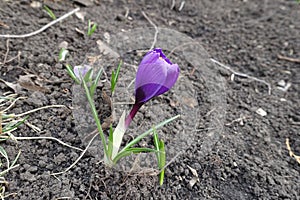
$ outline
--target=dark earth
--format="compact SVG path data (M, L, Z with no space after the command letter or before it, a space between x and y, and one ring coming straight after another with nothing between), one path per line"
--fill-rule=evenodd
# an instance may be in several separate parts
M52 140L8 140L0 143L12 160L21 149L21 154L17 162L18 166L4 175L6 181L5 192L0 194L8 199L202 199L300 199L300 164L290 153L285 142L289 141L290 149L296 155L300 155L300 4L291 0L191 0L187 1L171 0L154 1L136 0L103 0L45 1L38 5L32 1L9 1L0 0L0 34L20 35L32 32L44 26L52 20L41 6L46 5L59 17L78 7L85 16L84 22L78 17L72 15L36 35L24 38L0 38L0 96L15 92L18 97L27 97L16 102L8 112L18 114L37 108L50 105L66 105L62 107L45 109L29 114L27 122L11 133L16 137L51 136L77 147L84 149L86 145L73 114L74 83L66 72L64 64L58 61L60 46L63 41L68 43L69 56L67 61L73 65L83 63L88 53L93 52L98 40L104 41L110 36L137 28L153 27L149 19L158 27L171 29L182 33L200 43L211 57L230 68L215 64L216 72L215 78L224 82L225 88L216 96L224 104L215 107L216 102L208 99L209 87L208 79L200 67L194 74L193 67L188 60L182 61L179 54L171 58L180 65L182 77L188 77L195 87L196 100L199 105L197 115L192 117L197 120L195 135L191 144L167 166L164 184L160 187L155 171L150 172L140 169L137 173L108 168L104 165L94 146L83 156L75 166L65 173L54 176L49 174L65 170L80 156L80 152L60 144ZM150 121L157 115L164 119L177 114L180 110L172 100L176 95L176 89L152 101L148 106L162 105L163 109L158 109L149 114L151 109L146 106L133 122L132 127L141 126L141 119ZM99 102L96 107L103 113L102 118L103 122L110 116L110 95L107 91L107 83L102 82L97 89ZM203 153L203 146L212 130L211 124L217 124L223 128L207 153ZM174 129L174 134L180 135L182 129L186 128L183 120L167 125L168 130ZM88 19L98 24L98 28L90 38L86 35ZM140 53L134 53L126 61L133 60L136 66L141 58ZM6 160L1 156L1 172L5 169ZM19 88L14 90L6 83L19 84ZM111 66L115 68L118 63L112 61ZM29 124L36 126L39 130L35 131ZM124 64L123 80L127 69ZM222 106L224 113L217 111ZM262 109L267 113L258 113ZM112 72L110 67L107 76Z

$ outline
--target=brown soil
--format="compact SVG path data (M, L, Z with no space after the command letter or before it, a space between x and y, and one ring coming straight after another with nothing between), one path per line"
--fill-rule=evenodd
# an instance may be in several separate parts
M107 41L107 35L111 36L111 47L130 63L137 65L142 55L135 51L126 57L126 52L119 51L115 36L140 28L152 27L148 20L143 16L142 11L160 28L167 28L182 33L200 43L212 58L230 66L232 70L249 75L250 78L236 75L233 80L231 71L218 65L207 65L198 68L192 73L194 65L191 60L185 60L180 53L175 53L171 58L181 65L183 77L189 77L166 95L154 100L140 112L132 125L132 132L143 126L142 121L147 125L182 112L172 100L176 99L180 100L180 94L186 90L193 89L198 107L196 115L190 115L187 120L194 120L193 137L187 146L177 146L174 151L184 150L167 168L164 186L159 186L155 175L142 170L137 174L107 168L100 161L98 146L94 145L72 169L61 175L53 176L49 174L67 169L78 157L81 153L50 140L14 141L10 140L0 143L13 159L20 148L22 152L18 161L19 167L12 170L4 178L10 183L5 194L16 193L8 199L91 199L282 199L300 199L300 163L290 156L286 146L286 138L290 141L291 148L296 155L300 155L300 74L299 61L279 58L278 55L300 60L300 5L291 0L263 0L241 1L237 0L217 1L171 1L165 0L152 3L145 1L102 1L76 0L72 1L43 1L58 17L77 7L86 14L84 23L75 14L34 36L22 39L10 39L0 38L0 78L11 83L20 83L20 77L31 73L35 86L22 86L17 95L29 98L18 101L10 111L17 114L47 105L60 104L67 107L42 110L29 115L28 122L40 128L43 132L35 132L31 127L24 125L14 132L15 136L51 136L83 149L87 144L82 138L83 133L73 116L74 96L73 83L66 72L63 64L58 62L59 44L64 41L68 42L69 57L68 61L73 65L82 63L90 52L94 53L97 40ZM40 8L33 8L28 1L0 1L0 34L22 34L34 31L50 22L51 18ZM170 130L179 136L183 130L189 130L191 123L183 120L169 125L161 131L165 136ZM98 24L98 29L90 38L85 35L89 18ZM98 89L99 99L104 100L97 103L97 109L102 110L101 103L106 102L102 92L107 85L103 83ZM13 90L0 81L0 95ZM252 76L271 84L271 94L269 94L267 85L251 78ZM291 85L285 92L279 87L282 81ZM260 108L267 112L267 116L261 116L256 111ZM217 72L214 77L205 73L213 69ZM111 60L110 67L116 67L117 62ZM186 116L195 109L183 111ZM120 88L126 76L120 78ZM110 116L109 112L102 115L104 118ZM207 63L210 57L206 55L204 59ZM149 32L152 41L154 31ZM0 158L3 163L5 168L5 158ZM117 109L125 108L130 109L129 105ZM110 107L106 105L103 113ZM126 74L127 67L121 74ZM124 138L131 139L131 135ZM127 48L133 49L134 45Z

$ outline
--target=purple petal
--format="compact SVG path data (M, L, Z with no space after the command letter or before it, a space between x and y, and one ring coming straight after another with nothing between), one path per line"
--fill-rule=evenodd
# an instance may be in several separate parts
M160 54L160 58L161 56L165 61L171 65L172 65L172 63L164 54L160 48L155 48L153 51Z
M160 89L155 95L156 96L160 95L166 92L171 89L176 82L178 78L180 71L179 66L177 64L173 64L168 67L167 75L164 85L162 85Z
M135 103L130 113L125 120L125 124L126 130L136 114L142 105L149 100L154 97L164 93L170 89L174 85L178 78L180 70L178 64L172 64L168 58L164 55L161 49L157 48L151 51L150 51L145 55L140 64L137 72L135 84Z
M80 77L80 73L83 78L86 74L91 68L89 65L78 65L80 66L75 66L73 70L73 71L75 75L78 79L82 79Z
M135 89L136 103L146 102L147 101L154 97L164 93L170 89L175 83L178 78L179 74L179 68L177 64L172 64L169 59L165 56L160 48L157 48L151 51L150 51L145 55L140 64L137 72L135 85Z
M135 85L136 97L136 102L145 102L154 97L157 92L158 92L165 81L167 76L167 66L169 65L165 60L161 59L160 54L153 51L149 52L151 53L146 54L146 55L143 59L140 64L137 72Z

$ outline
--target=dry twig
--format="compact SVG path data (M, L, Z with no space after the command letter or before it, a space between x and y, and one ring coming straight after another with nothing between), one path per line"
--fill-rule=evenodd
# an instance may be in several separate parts
M291 62L300 63L300 59L293 58L280 55L277 55L278 59L285 60Z
M46 106L31 110L20 114L14 115L12 116L17 117L21 117L25 115L27 115L34 112L45 109L50 108L56 108L67 107L64 105L48 105L50 106Z
M150 49L148 50L152 50L154 47L157 41L158 31L159 33L158 28L155 24L155 23L151 21L151 19L147 16L145 12L142 11L143 16L145 17L150 24L154 27L155 31L154 39Z
M94 131L95 134L86 147L82 152L80 156L77 158L75 162L74 162L67 168L63 171L50 174L51 175L55 176L58 175L65 173L75 166L84 155L86 153L93 141L96 137L97 135L98 137L98 130Z
M269 83L265 81L249 75L243 73L237 72L232 69L228 66L227 66L212 58L210 60L215 63L222 67L223 68L229 70L232 74L242 77L250 79L255 81L260 82L268 86L268 94L271 95L271 87L270 83Z
M71 11L72 12L67 13L59 18L51 22L39 29L33 32L27 34L17 35L12 35L6 34L8 35L0 35L0 38L24 38L33 36L38 34L42 32L51 26L64 19L72 15L76 12L80 10L80 8L77 8Z
M63 146L67 146L68 147L79 151L83 151L83 150L77 147L72 146L54 137L45 137L41 136L35 137L19 137L13 136L13 139L18 140L39 140L44 139L49 140L53 140L63 145Z

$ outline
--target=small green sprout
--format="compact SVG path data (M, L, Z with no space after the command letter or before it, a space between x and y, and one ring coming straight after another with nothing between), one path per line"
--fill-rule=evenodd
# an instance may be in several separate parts
M164 144L163 140L161 140L158 138L158 134L155 128L153 128L154 145L157 151L156 154L158 162L158 167L160 171L161 169L159 176L159 181L160 185L162 185L164 180L164 169L166 161L165 145Z
M116 73L114 70L112 71L111 80L111 92L113 93L115 89L116 83L117 83L120 70L122 64L122 60L121 60L117 68L117 69Z
M64 48L61 48L60 52L59 53L59 60L60 62L65 60L68 53L68 50Z
M56 20L57 19L55 15L52 11L48 6L44 5L44 7L43 7L47 14L54 20Z
M91 22L91 20L89 20L88 23L88 30L87 35L90 37L95 31L97 27L97 23Z

